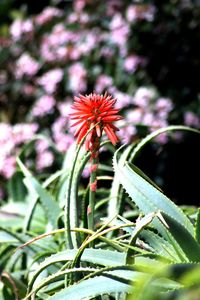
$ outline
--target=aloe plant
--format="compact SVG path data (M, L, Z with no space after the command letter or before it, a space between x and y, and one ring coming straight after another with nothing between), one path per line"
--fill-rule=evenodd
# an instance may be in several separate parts
M183 300L199 293L200 265L200 212L196 210L192 219L168 198L152 180L135 165L135 158L145 144L164 131L183 130L197 131L190 128L179 126L172 126L154 132L136 144L123 146L114 152L110 149L113 160L113 170L108 166L100 164L101 172L109 172L102 176L97 176L98 180L112 180L112 188L105 187L97 191L97 200L94 211L95 229L88 228L87 219L88 188L80 185L82 172L89 159L88 153L82 150L81 145L77 148L72 147L66 155L62 169L42 181L31 173L24 164L22 152L17 159L18 169L14 179L18 182L18 189L24 198L12 197L7 204L1 207L0 232L0 268L1 276L0 295L1 299L75 299L117 299L139 300L168 299ZM127 204L130 208L128 213L124 208Z

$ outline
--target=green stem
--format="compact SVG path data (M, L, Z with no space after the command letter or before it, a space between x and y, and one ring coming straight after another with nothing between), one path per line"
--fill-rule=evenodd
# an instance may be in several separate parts
M66 194L66 200L64 214L64 225L66 230L65 234L65 238L66 246L70 248L71 249L75 248L74 247L72 239L71 230L70 218L71 198L71 191L73 178L75 170L75 168L78 157L81 147L83 144L86 137L95 127L95 126L100 123L97 123L89 130L88 131L82 139L80 143L77 148L73 161L70 174L69 175L68 184Z
M91 172L90 179L90 187L89 198L88 213L87 211L88 217L88 228L93 231L94 231L94 213L95 199L96 191L94 191L91 189L91 185L95 183L96 179L96 170L95 170ZM98 162L98 158L92 158L92 162L91 164L92 166L97 164Z

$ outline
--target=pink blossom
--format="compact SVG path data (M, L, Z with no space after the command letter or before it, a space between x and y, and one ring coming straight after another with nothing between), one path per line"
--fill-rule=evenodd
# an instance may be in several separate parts
M128 22L132 23L136 21L137 19L138 14L137 9L137 5L130 5L127 9L126 14L126 18Z
M58 135L54 136L54 140L55 140L56 147L60 152L64 153L69 149L70 145L74 142L74 138L73 136L68 134L69 135L65 134L56 134Z
M185 111L184 117L184 121L185 125L189 126L200 127L200 119L196 114L191 111L187 111L186 113Z
M21 79L23 75L34 76L38 71L40 67L40 64L35 60L27 53L23 53L20 58L17 60L16 65L15 75L17 79Z
M74 12L70 13L67 19L67 21L69 24L72 23L78 23L83 25L87 24L90 19L89 15L87 13L83 13L83 11L81 14L77 12Z
M51 62L56 60L57 56L55 52L55 46L51 47L50 43L49 42L49 38L45 37L44 37L42 42L41 45L40 52L42 57L44 61Z
M72 91L77 93L79 92L83 92L86 90L87 84L86 80L87 72L82 63L77 62L70 66L68 70L69 74L69 87Z
M76 23L78 20L78 16L77 12L71 12L68 17L67 20L67 21L69 24L74 23Z
M173 105L171 100L168 98L160 98L156 101L155 105L157 110L165 110L163 111L169 112L173 109Z
M36 16L35 21L37 25L43 25L49 22L55 17L61 17L63 16L63 12L57 8L53 7L46 7L40 14Z
M17 124L12 126L8 124L4 123L0 123L0 174L6 178L10 178L13 174L15 170L16 165L15 158L18 154L19 148L18 150L18 145L22 144L32 139L34 134L37 130L38 129L38 125L34 123L28 124L29 123L25 123Z
M32 20L28 19L24 21L19 19L17 19L11 24L10 29L10 31L12 38L16 41L20 39L22 35L22 34L26 33L32 33L33 31L33 24Z
M86 166L83 171L82 174L83 178L88 178L90 176L91 172L90 171L90 167L86 165Z
M45 139L39 139L38 141L37 139L35 146L36 150L38 153L43 152L49 148L49 142Z
M24 33L29 33L33 31L33 21L29 19L25 20L22 24L22 29Z
M147 126L151 126L152 125L155 118L154 114L151 112L145 112L144 117L143 115L142 123Z
M128 22L132 23L137 21L138 20L146 20L150 22L153 21L156 10L154 6L153 5L143 4L145 5L135 4L131 4L127 9L126 14L126 18Z
M113 57L114 53L114 52L113 48L111 48L107 46L103 46L100 50L100 54L103 56L107 58L109 58Z
M140 87L136 92L134 96L133 103L138 106L143 108L148 106L150 102L156 95L154 90L150 88L144 87Z
M71 104L70 100L72 99L67 98L65 103L60 103L58 104L58 108L62 117L64 117L68 118L69 116L69 115L71 108Z
M152 122L150 129L150 131L153 131L160 128L164 128L164 127L168 126L168 122L165 120L160 119L155 117L153 121ZM157 143L166 144L168 141L168 134L166 133L162 133L155 137L155 141L159 142Z
M56 147L59 151L64 153L74 141L74 138L72 134L71 133L67 134L66 133L66 117L59 117L53 124L52 128L53 138L54 142L55 140Z
M102 93L105 89L109 87L113 84L113 80L112 77L102 74L100 75L99 75L96 81L95 90L98 93Z
M95 28L91 31L83 31L81 36L77 42L78 42L77 44L78 48L82 55L88 55L93 49L98 47L98 44L101 39L101 37L100 33L98 29Z
M66 60L68 54L68 50L66 46L59 46L57 49L56 54L57 60L61 61L61 62Z
M116 102L115 106L117 109L121 109L131 104L132 100L132 97L128 94L122 92L114 88L113 91L112 89L110 90L109 88L109 92L112 91L112 93L115 98L117 98L118 101Z
M156 101L155 105L155 108L157 113L157 117L158 116L161 118L166 119L168 117L169 113L173 108L173 105L171 100L167 98L160 98Z
M60 23L57 23L53 28L52 32L47 35L44 35L41 45L40 50L42 58L46 61L52 62L53 61L62 61L66 60L70 53L70 49L71 49L67 44L67 43L71 43L77 41L79 38L79 34L75 33L66 29L64 25Z
M42 43L41 42L40 52L42 57L44 61L50 62L54 62L54 61L58 62L58 61L62 62L66 60L68 56L69 52L67 47L61 43L57 43L53 42L55 36L51 35L44 37Z
M111 40L116 44L123 49L123 53L125 51L125 47L129 33L130 29L129 26L122 17L121 14L117 13L119 14L114 15L110 24L110 31L111 29L110 36Z
M34 106L32 110L32 115L37 117L41 117L47 114L49 114L53 112L54 107L56 103L56 101L52 96L48 95L44 95L38 99L34 105Z
M38 129L38 124L34 123L29 123L31 124L25 123L19 123L15 125L14 124L12 133L13 139L15 142L15 144L20 144L32 139L34 134L35 134Z
M167 143L169 139L167 133L161 133L163 134L159 134L159 135L155 137L155 139L158 143L163 144L163 145Z
M38 171L40 171L45 168L51 166L54 160L54 156L52 152L48 150L44 150L46 151L40 152L38 153L36 161L36 167Z
M124 143L129 143L134 136L135 136L137 131L135 126L133 125L127 125L125 120L122 120L118 122L118 126L120 126L120 130L118 134L120 138L120 140Z
M64 133L66 130L66 118L62 116L62 117L57 118L53 124L52 127L52 131L54 135L61 134L59 133Z
M51 42L51 46L53 46L53 44L58 45L62 45L68 42L76 42L79 38L79 33L75 33L71 31L66 29L63 23L57 23L53 28L52 32L49 36L50 42Z
M131 55L127 57L126 57L124 61L124 67L126 71L130 73L134 73L136 70L141 61L141 59L136 55Z
M81 54L87 54L92 51L91 50L95 48L97 43L97 36L93 35L92 33L88 33L88 35L80 42L79 47Z
M15 143L13 139L12 132L12 126L9 124L4 123L0 123L0 154L1 162L4 161L5 157L6 157L12 153L15 146Z
M86 4L86 0L74 0L73 2L74 10L79 13L81 13L83 10Z
M8 140L8 137L10 137L12 133L12 128L10 124L4 123L0 123L0 143L4 142Z
M152 122L151 126L151 130L153 131L160 128L165 127L169 126L168 125L168 124L167 120L160 119L155 117Z
M12 154L14 150L15 146L15 142L13 138L12 137L11 135L8 139L7 137L7 140L3 141L0 142L0 155L1 157L5 157Z
M126 113L127 119L128 122L132 122L133 124L137 124L142 122L143 115L144 113L142 109L140 108L134 108L136 109L131 109Z
M11 156L4 158L3 166L1 168L1 162L0 165L0 174L1 174L6 178L8 179L14 174L16 166L16 161L15 157Z
M59 68L55 68L57 69L53 69L47 72L41 77L39 78L37 82L42 86L43 86L44 90L49 94L55 93L57 85L62 79L63 75L63 70Z

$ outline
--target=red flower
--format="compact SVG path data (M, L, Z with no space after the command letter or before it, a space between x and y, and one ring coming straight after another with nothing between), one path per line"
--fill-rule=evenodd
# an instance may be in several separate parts
M116 99L113 99L111 95L107 95L107 93L101 95L94 93L92 93L84 96L79 94L79 97L74 97L75 101L71 108L75 111L69 115L71 119L77 121L71 126L78 126L75 135L77 138L77 143L79 143L88 131L93 127L94 127L87 136L85 141L86 149L93 152L98 149L99 145L99 141L103 130L114 145L117 143L118 139L115 132L119 129L112 123L123 118L118 114L119 110L114 108L114 104L116 103Z

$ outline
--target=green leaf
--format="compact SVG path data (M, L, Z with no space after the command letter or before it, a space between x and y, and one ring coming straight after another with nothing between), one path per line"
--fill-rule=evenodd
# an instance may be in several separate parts
M30 172L18 157L17 160L18 164L25 176L24 182L28 189L31 195L32 194L35 200L35 198L36 193L39 197L43 207L46 212L49 221L55 229L57 225L57 220L61 210L58 205L53 198L42 186L37 180L36 178L32 176Z
M123 186L129 195L143 213L146 214L153 212L156 212L160 210L171 216L179 221L182 225L186 227L189 232L193 235L194 229L192 224L185 214L174 203L142 177L137 174L131 164L127 162L122 166L119 165L116 158L117 153L116 151L114 158L114 168L118 175L120 181Z
M23 201L27 193L27 192L22 180L23 179L23 175L22 172L16 172L11 178L8 183L8 190L11 198L14 202Z
M0 229L0 243L12 243L10 244L18 242L18 240L7 232L1 231Z
M122 201L121 185L118 177L116 173L115 172L114 176L110 193L110 199L108 203L108 219L112 219L115 215L119 214L120 208ZM119 163L120 166L124 166L123 165L130 155L133 149L134 146L135 148L135 144L132 144L125 149L120 158L118 163Z
M200 244L200 207L198 210L196 223L195 226L195 237L198 243Z
M26 199L28 200L28 205L24 221L24 225L23 228L25 232L29 230L31 225L31 222L34 221L34 213L36 209L36 205L37 207L39 197L37 193L28 194L30 199ZM64 174L64 170L60 170L62 171L58 171L46 179L42 185L42 186L45 190L53 181L57 180L57 178Z
M77 148L77 153L75 157L74 165L71 167L70 172L71 173L68 177L66 181L66 195L67 195L65 200L67 204L66 210L69 205L69 211L68 216L70 225L70 229L71 228L79 227L78 212L80 209L80 205L78 202L78 189L79 185L80 177L84 168L86 164L89 159L89 153L85 153L85 151L81 149ZM73 247L78 248L80 245L80 240L79 233L75 232L72 232L71 235L72 237ZM69 162L69 157L68 160Z
M48 299L55 300L71 300L71 299L75 300L79 300L84 299L88 297L94 297L100 295L107 294L126 293L130 290L130 285L126 284L110 278L106 278L102 276L97 276L97 277L86 280L62 290L54 295L48 298Z
M83 169L86 163L89 158L87 154L81 150L81 143L77 148L75 144L72 144L68 150L65 157L62 169L67 171L65 176L61 176L59 184L58 197L59 202L61 206L65 208L64 214L64 218L66 231L66 243L69 248L78 248L80 243L79 240L79 233L75 232L71 232L71 228L77 227L79 226L78 213L78 189L80 176Z
M34 177L26 177L24 181L26 185L30 192L35 193L39 196L41 203L43 207L46 212L48 219L48 220L55 229L57 226L57 220L61 211L61 210L58 205L53 198L42 186Z
M200 279L200 266L199 264L197 265L189 266L188 270L186 270L184 274L181 276L180 281L183 284L188 287L194 286L195 285L199 287Z
M122 265L122 266L104 268L100 269L92 268L82 268L84 267L77 268L65 269L64 271L60 271L56 273L49 276L43 280L36 286L33 289L26 297L25 299L27 299L33 294L34 294L40 290L44 287L48 285L49 286L50 284L50 291L51 289L51 285L52 283L54 287L54 283L57 282L62 279L65 275L69 275L71 273L77 274L81 272L82 274L86 273L86 274L82 280L78 283L73 284L73 289L80 284L82 284L81 282L89 282L91 279L96 278L101 279L101 277L105 277L119 283L125 284L129 287L130 282L136 280L142 276L144 275L140 272L136 271L133 267L127 266ZM65 293L71 291L72 286L70 286L65 289ZM95 288L97 295L99 292L99 288L98 286L96 290ZM59 284L63 282L59 281ZM47 292L46 288L44 292ZM59 291L56 295L56 297L59 293ZM90 290L87 292L91 292ZM81 298L78 299L82 299L82 296Z
M136 242L136 240L141 231L148 225L150 224L155 216L155 213L150 213L141 219L137 221L136 220L136 225L131 235L131 238L129 244L130 246L134 246ZM131 263L133 262L132 255L135 254L135 250L134 252L130 247L127 251L126 258L126 262L130 264Z
M106 250L98 249L85 249L81 257L81 261L84 261L92 263L106 266L110 266L121 265L125 263L125 254L115 251ZM29 285L29 288L31 288L35 280L42 271L52 264L54 264L60 262L72 261L76 257L78 250L76 249L72 249L70 250L66 250L52 255L44 260L39 266L32 278Z
M197 242L184 226L177 221L177 220L165 213L162 213L163 216L166 222L169 227L168 229L172 235L186 255L188 259L192 262L200 262L200 246Z
M9 274L5 272L3 273L2 274L1 279L2 283L10 289L14 291L16 295L16 298L14 299L23 299L25 297L26 293L26 286L22 281L17 278L17 274L13 273L11 274Z
M180 261L179 257L174 249L172 244L156 233L152 232L154 231L147 230L143 230L140 234L141 238L145 240L145 241L154 251L154 252L171 261L176 262Z
M26 204L21 202L11 202L11 201L7 203L0 209L0 226L9 228L12 226L12 230L16 230L21 229L21 228L23 224L24 213L26 208Z

